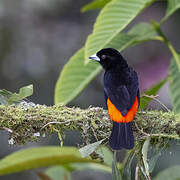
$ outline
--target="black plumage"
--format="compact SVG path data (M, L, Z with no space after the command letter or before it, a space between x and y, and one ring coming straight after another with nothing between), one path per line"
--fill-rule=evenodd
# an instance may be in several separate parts
M92 57L90 57L91 59L98 60L100 64L101 64L105 71L104 76L104 88L105 100L106 104L108 98L112 103L123 116L126 116L127 114L130 110L134 103L136 98L138 98L138 103L140 103L139 86L137 73L133 70L133 68L128 65L127 62L117 50L111 48L107 48L99 51L96 55L96 59ZM122 122L116 122L112 119L110 120L113 120L113 126L111 135L109 140L111 148L116 150L124 148L129 149L133 148L134 144L134 139L132 129L132 122L120 123Z

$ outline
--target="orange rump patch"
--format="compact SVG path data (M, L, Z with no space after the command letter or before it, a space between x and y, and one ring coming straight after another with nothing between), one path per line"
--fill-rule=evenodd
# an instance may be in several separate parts
M109 99L109 98L107 99L108 113L111 120L119 123L127 123L132 121L136 115L136 114L138 107L138 101L137 96L131 108L127 113L126 116L123 116L119 110L115 107Z

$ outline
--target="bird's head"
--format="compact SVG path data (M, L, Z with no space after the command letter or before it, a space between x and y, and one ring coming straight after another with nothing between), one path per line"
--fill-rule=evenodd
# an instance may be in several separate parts
M112 68L112 67L121 66L123 67L126 63L126 60L121 56L120 52L115 49L111 48L105 48L99 51L94 55L90 56L89 59L95 60L99 62L105 70Z

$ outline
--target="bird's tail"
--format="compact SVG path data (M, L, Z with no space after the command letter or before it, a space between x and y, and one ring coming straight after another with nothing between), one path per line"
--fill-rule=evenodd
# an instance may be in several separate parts
M132 122L126 123L118 123L113 121L113 126L109 141L110 147L115 150L119 150L124 148L127 149L132 149L134 146L134 138L132 128Z

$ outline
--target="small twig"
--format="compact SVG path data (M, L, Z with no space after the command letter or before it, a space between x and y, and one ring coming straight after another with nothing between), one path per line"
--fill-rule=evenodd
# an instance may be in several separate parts
M169 112L171 111L158 99L156 98L160 95L154 95L156 96L152 95L148 95L144 94L140 97L146 97L150 98L154 100L160 104L162 106Z
M41 128L41 130L45 128L47 126L51 124L65 124L69 122L71 122L71 120L63 122L61 122L53 121L46 124Z
M12 134L14 134L18 136L19 136L19 134L13 131L9 128L5 127L3 127L3 129Z
M140 129L136 123L135 121L135 125L138 130L143 134L146 136L150 136L150 135L146 133L142 130Z
M6 127L3 127L3 129L10 133L12 133L14 132L10 129Z
M158 93L157 95L152 95L142 94L141 97L144 97L153 98L151 99L159 97Z
M91 129L93 132L94 138L95 136L96 141L98 141L98 139L93 127L91 127Z
M63 147L63 138L61 134L60 135L60 131L55 128L53 128L55 132L57 132L59 140L60 140L60 147Z

